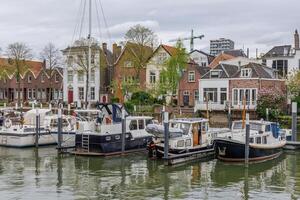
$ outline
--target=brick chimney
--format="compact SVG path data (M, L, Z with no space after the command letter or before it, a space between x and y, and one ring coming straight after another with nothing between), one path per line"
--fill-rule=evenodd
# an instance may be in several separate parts
M114 62L117 60L121 53L122 48L120 47L122 46L118 46L115 42L113 45L113 49L112 47L113 51Z
M107 49L107 43L102 43L102 48L105 53Z
M295 45L295 49L299 49L299 35L297 29L295 30L294 39Z

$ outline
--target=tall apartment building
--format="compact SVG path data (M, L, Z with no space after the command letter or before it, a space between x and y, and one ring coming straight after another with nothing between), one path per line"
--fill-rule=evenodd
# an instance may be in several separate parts
M215 40L211 40L210 43L210 54L214 56L215 56L222 52L223 51L229 50L233 50L234 48L234 42L232 40L223 38L222 38Z

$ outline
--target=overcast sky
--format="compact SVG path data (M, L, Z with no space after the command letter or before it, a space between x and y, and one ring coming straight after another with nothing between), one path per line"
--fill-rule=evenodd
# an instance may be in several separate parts
M106 27L101 10L99 0L92 0L93 4L93 36L109 44L123 40L124 35L129 27L138 23L147 26L155 31L158 37L159 42L170 44L168 41L180 37L186 37L190 35L190 31L193 27L195 35L205 34L205 39L195 41L196 48L209 51L209 40L222 37L229 38L235 41L235 46L237 49L250 48L251 55L255 55L255 48L258 48L259 52L265 52L274 45L293 44L293 34L296 28L300 29L300 0L101 0L106 20ZM71 44L73 36L76 40L79 36L86 36L87 32L86 19L80 35L80 28L75 29L80 20L79 13L82 13L83 7L83 0L0 0L0 45L3 54L9 43L16 42L24 42L28 44L33 51L36 57L46 43L52 42L61 49ZM188 41L185 46L189 48Z

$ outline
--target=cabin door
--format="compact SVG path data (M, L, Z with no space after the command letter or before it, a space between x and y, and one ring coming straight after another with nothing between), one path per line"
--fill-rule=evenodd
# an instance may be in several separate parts
M200 139L201 137L201 132L198 131L201 130L197 124L193 124L192 130L193 136L193 146L196 146L200 144L199 138Z
M68 103L73 103L73 89L69 89L68 92Z

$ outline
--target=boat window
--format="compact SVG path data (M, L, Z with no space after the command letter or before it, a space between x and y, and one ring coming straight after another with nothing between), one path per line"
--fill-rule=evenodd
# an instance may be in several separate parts
M206 130L207 126L207 123L202 123L201 126L201 130L202 134L206 134L205 133L207 129Z
M133 120L131 121L129 126L130 130L137 130L137 120Z
M142 119L143 120L138 120L139 129L144 129L144 120Z
M182 123L180 128L181 128L182 131L183 129L183 134L187 135L189 133L190 125L191 124L186 124Z
M256 137L256 144L261 144L261 137Z
M271 131L271 129L270 125L266 125L265 128L266 133L267 132Z
M187 147L191 146L191 139L187 139L186 142L185 146Z
M254 143L254 138L249 138L249 143Z
M261 131L262 129L262 125L258 123L250 123L250 130Z
M263 144L267 144L267 136L263 136Z
M116 135L115 138L117 140L121 139L120 138L120 135Z
M146 119L146 126L149 124L153 124L153 123L152 119Z
M106 136L105 140L106 138L106 141L110 141L111 140L111 136Z
M126 133L125 138L129 138L130 137L128 133L127 135Z
M177 143L177 147L183 147L184 145L184 140L179 140Z

